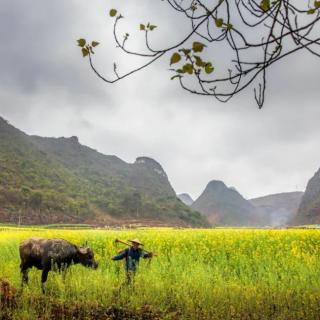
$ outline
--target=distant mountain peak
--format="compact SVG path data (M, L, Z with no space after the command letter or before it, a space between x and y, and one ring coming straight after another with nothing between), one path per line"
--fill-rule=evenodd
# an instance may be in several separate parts
M67 143L80 144L79 142L79 138L76 136L71 136L69 137L60 137L56 139L54 138L47 138L49 139L53 139L57 141L58 142L63 142Z
M207 184L207 188L214 188L218 187L222 188L226 188L226 186L224 182L220 180L212 180Z
M140 165L141 165L153 170L154 171L160 175L166 178L167 178L167 174L159 163L153 159L149 157L143 156L139 156L141 157L137 157L135 163L133 164Z
M69 139L71 142L76 143L78 144L79 142L79 140L77 136L71 136Z
M137 157L135 163L138 164L144 164L152 166L161 168L162 169L161 165L155 160L149 157L143 156L139 156L141 157Z
M183 193L176 196L185 204L189 206L191 206L192 205L194 201L189 194L185 193Z
M198 199L192 204L192 208L202 213L207 216L209 221L214 225L237 226L247 226L256 224L253 205L248 201L234 188L228 188L224 182L219 180L211 180L207 185L205 189Z

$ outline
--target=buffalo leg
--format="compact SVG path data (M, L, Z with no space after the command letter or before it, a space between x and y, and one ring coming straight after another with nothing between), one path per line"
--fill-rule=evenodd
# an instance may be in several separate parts
M43 293L45 293L44 285L47 280L49 271L51 270L47 268L46 268L42 271L41 282L41 288Z
M23 287L24 283L27 284L28 284L28 272L29 267L26 265L22 263L21 262L20 269L22 276L21 287Z

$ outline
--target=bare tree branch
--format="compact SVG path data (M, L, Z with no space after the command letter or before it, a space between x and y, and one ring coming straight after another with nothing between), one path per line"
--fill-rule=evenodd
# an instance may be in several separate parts
M113 34L116 46L125 54L137 56L147 60L143 65L132 68L128 73L118 74L117 65L114 63L114 78L107 79L98 72L93 62L93 48L83 39L77 40L84 56L88 55L91 68L100 79L108 83L115 83L151 65L164 56L169 55L171 59L171 65L178 66L171 70L174 74L172 78L178 79L182 89L197 95L211 96L223 102L228 102L233 96L252 86L254 93L254 98L260 109L264 105L267 82L267 71L275 63L301 50L307 53L320 58L320 1L293 0L166 0L169 10L173 10L179 15L183 16L190 29L179 41L164 48L157 49L152 47L150 43L150 37L156 26L150 25L141 25L140 29L144 31L145 41L145 49L143 53L128 49L126 45L129 34L125 35L121 42L118 30L119 21L124 18L113 9L111 16L115 16L113 28ZM226 50L226 56L233 56L229 61L206 61L207 53L207 48L217 48L221 44ZM190 41L194 41L190 49ZM220 73L216 72L218 66Z

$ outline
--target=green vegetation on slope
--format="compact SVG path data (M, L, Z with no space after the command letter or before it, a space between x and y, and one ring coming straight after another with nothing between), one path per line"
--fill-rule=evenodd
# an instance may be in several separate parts
M11 126L4 120L0 118L0 220L5 221L18 222L19 218L23 218L24 223L54 223L58 222L71 223L79 222L106 223L111 219L149 219L165 221L169 224L200 225L205 225L206 221L200 214L186 206L177 199L165 173L159 164L153 160L145 157L138 158L134 164L129 164L114 156L107 156L80 144L76 137L66 138L45 138L29 136Z

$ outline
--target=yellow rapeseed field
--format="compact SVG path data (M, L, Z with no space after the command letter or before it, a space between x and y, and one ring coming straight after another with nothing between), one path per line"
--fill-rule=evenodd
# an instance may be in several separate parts
M79 265L72 266L65 280L58 273L50 272L47 284L47 293L43 295L40 289L40 271L33 269L30 273L30 283L21 294L17 294L15 307L2 307L0 311L10 319L33 319L40 314L43 319L66 319L72 317L83 319L249 319L320 319L320 230L293 230L225 229L197 230L193 229L164 229L132 230L51 230L36 228L19 229L3 227L0 231L0 277L8 280L12 286L19 289L20 283L18 246L21 241L32 236L48 238L62 238L79 245L87 243L92 248L99 263L99 268L95 271ZM145 245L146 250L154 251L158 255L150 262L146 260L141 262L133 285L127 286L125 282L125 272L121 262L111 261L111 257L123 249L124 245L114 243L115 238L124 239L139 238Z

